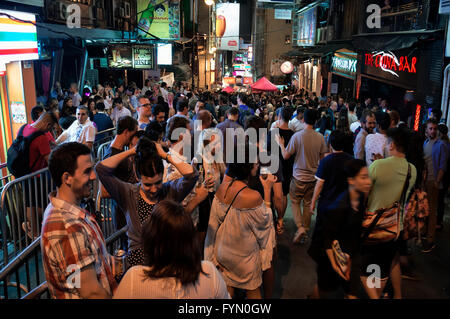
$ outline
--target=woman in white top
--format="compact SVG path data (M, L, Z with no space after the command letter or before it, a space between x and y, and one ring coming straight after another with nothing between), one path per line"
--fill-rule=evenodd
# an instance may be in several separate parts
M135 266L129 269L121 281L114 295L114 299L230 299L225 283L220 273L211 262L201 260L201 250L196 237L196 232L190 216L186 214L182 206L175 202L167 200L163 200L154 207L152 214L143 229L144 250L146 261L144 266Z
M260 289L263 271L271 267L273 249L276 244L272 213L270 206L271 190L276 178L268 173L266 179L260 178L264 188L264 202L258 191L250 189L247 185L250 176L256 176L259 164L248 159L248 147L239 147L235 149L245 149L246 158L244 163L240 163L236 160L228 165L228 170L235 178L231 180L227 179L220 185L213 200L205 244L204 258L213 262L222 272L230 295L233 296L235 288L247 290L247 299L261 299Z

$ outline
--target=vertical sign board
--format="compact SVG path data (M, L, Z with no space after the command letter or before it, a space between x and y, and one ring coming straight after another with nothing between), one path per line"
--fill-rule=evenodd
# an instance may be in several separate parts
M240 12L240 5L237 3L218 3L216 6L216 26L217 48L218 50L239 51L239 34Z
M298 32L296 41L297 41L297 46L314 46L315 44L316 35L317 15L317 6L303 12L298 15Z

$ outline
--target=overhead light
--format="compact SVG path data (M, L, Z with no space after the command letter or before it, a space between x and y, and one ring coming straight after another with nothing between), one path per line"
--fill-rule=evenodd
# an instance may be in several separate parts
M209 6L213 5L214 4L214 0L205 0L205 4Z

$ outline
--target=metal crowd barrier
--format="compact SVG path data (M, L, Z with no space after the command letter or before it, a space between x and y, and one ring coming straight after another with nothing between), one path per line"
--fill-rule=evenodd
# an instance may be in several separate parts
M39 236L26 248L3 268L0 272L0 284L2 288L0 291L0 299L44 299L49 299L50 297L44 271L43 269L40 242L41 237ZM120 247L120 237L127 232L127 225L125 227L109 236L106 240L106 245L110 254Z
M99 146L97 152L97 158L96 156L97 161L101 161L103 159L106 152L111 142L112 141L107 141Z
M116 128L112 128L107 130L101 131L96 134L96 139L93 144L93 155L96 160L99 159L98 154L99 149L103 144L110 143L114 138L116 134ZM97 137L101 137L99 138L97 140Z
M7 163L1 163L0 166L0 175L1 173L0 182L0 192L6 184L12 180L12 175L7 172L7 167ZM4 169L7 173L3 177L3 171Z
M16 256L32 243L33 239L40 235L43 214L49 202L48 194L56 189L49 172L48 167L30 174L16 179L6 184L1 191L0 222L1 236L0 267L6 265L10 259Z

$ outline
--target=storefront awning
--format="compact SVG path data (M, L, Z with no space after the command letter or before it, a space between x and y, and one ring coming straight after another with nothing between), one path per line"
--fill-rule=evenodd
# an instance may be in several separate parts
M123 39L126 40L131 39L129 38L135 39L133 33L128 32L124 32L113 30L103 29L69 28L64 25L44 23L39 23L37 26L37 31L38 39L47 39L51 38L56 39L65 39L76 38L85 40L104 41L109 41L114 40L118 41Z
M443 32L443 30L433 30L431 31L425 31L419 32L415 31L403 32L398 32L394 34L387 33L381 34L366 34L354 36L353 43L354 47L364 51L374 51L378 50L393 51L408 48L414 45L421 40L426 40L435 36L438 34Z

